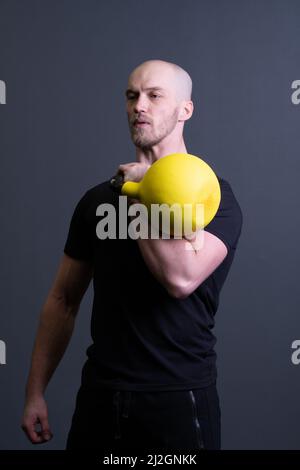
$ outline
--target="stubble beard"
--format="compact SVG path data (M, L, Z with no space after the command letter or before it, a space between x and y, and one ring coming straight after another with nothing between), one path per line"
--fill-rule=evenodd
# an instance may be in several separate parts
M157 132L153 131L152 124L151 124L145 128L137 128L133 127L133 124L130 124L130 128L131 136L133 142L136 147L147 150L151 148L159 143L167 136L173 131L178 121L178 108L175 108L169 118L163 122L161 124L158 128Z

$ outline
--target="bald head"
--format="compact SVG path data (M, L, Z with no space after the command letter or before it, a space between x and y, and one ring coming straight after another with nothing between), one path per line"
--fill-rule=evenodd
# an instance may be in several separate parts
M126 107L128 120L131 133L132 139L136 146L145 149L149 149L166 142L169 147L177 147L182 140L183 128L186 121L192 116L193 110L193 103L191 99L192 87L192 81L188 73L178 65L161 60L148 60L137 66L131 73L129 77L126 93Z
M128 83L129 85L133 82L135 78L143 76L145 78L151 79L160 78L160 82L163 82L166 88L172 89L177 101L180 102L183 100L191 100L192 92L192 81L190 75L181 67L173 63L161 60L148 60L137 66L130 74Z

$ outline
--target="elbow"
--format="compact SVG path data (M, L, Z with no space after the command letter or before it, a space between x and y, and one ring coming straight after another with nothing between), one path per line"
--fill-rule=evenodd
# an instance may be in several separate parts
M167 288L167 290L170 296L176 299L183 300L187 298L195 289L195 286L191 283L187 281L183 280L179 280L176 282L169 282Z
M79 303L71 300L65 293L58 294L54 292L52 292L51 291L49 300L53 306L53 307L57 312L61 312L64 316L68 318L71 317L76 317L79 307Z

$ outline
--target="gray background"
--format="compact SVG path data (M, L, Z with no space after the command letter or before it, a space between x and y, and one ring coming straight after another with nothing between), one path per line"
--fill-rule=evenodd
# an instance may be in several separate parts
M216 323L219 375L218 384L222 409L222 441L224 449L299 449L300 367L291 363L291 342L300 338L298 270L299 248L299 137L300 107L291 103L291 82L300 78L300 2L289 0L216 1L177 0L41 1L1 0L0 5L0 78L7 84L7 103L0 106L1 202L1 302L0 337L7 344L7 364L0 366L1 397L0 406L1 425L0 449L33 449L20 428L25 384L39 313L55 274L63 249L71 216L76 203L86 190L114 174L118 164L136 159L127 126L124 93L128 75L133 68L146 59L158 58L175 62L187 69L193 78L195 113L184 129L188 152L201 156L221 175L230 182L244 214L244 226L235 260L222 293ZM82 304L71 343L46 392L54 440L35 449L63 449L70 423L86 349L90 343L89 328L91 305L91 287Z

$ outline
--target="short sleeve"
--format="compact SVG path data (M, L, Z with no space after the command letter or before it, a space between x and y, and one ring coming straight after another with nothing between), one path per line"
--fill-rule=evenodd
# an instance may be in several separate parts
M70 224L66 242L64 248L64 253L73 258L86 261L91 262L93 257L93 247L92 242L93 240L91 232L91 225L89 222L89 192L87 191L79 201L76 206L73 213Z
M230 185L227 181L220 178L219 180L221 191L221 201L217 213L210 223L204 228L204 230L213 234L223 241L228 250L235 250L241 233L243 222L243 217L241 209L233 192Z

